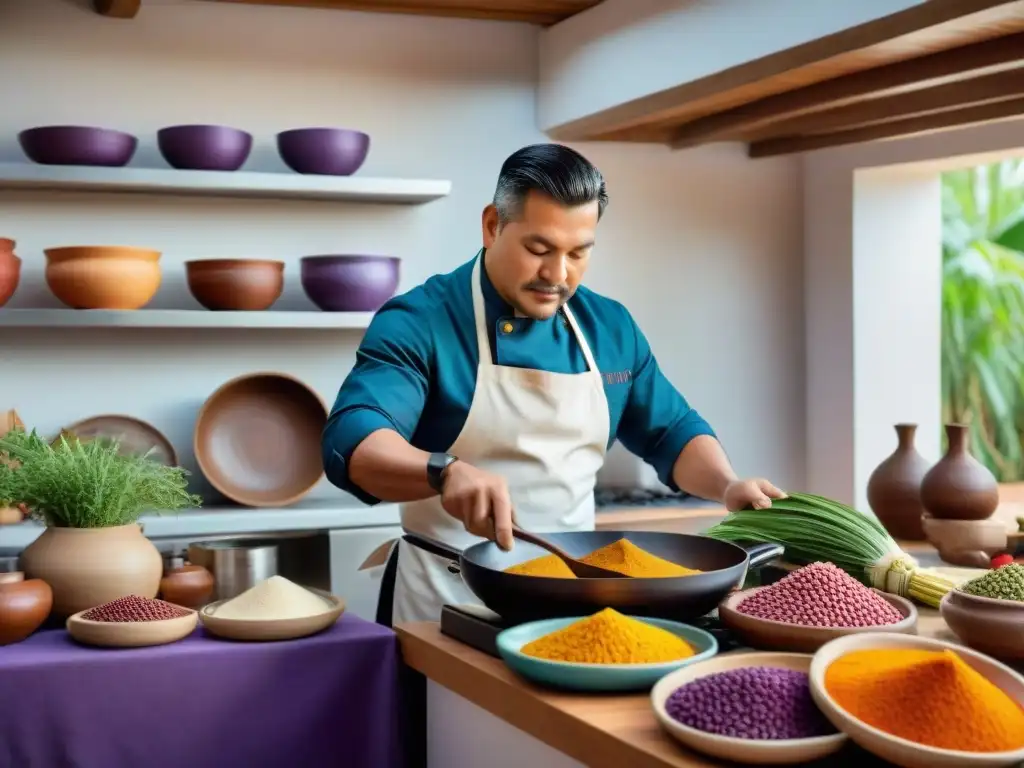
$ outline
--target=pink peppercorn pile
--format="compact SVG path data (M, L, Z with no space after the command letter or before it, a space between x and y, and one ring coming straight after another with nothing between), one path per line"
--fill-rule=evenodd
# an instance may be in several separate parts
M90 609L83 614L82 618L89 621L133 623L138 622L159 621L182 617L191 613L188 609L160 600L146 598L134 595L129 595Z
M833 564L818 562L795 571L774 584L760 590L739 603L736 611L752 617L812 627L862 627L895 624L904 618L890 603Z

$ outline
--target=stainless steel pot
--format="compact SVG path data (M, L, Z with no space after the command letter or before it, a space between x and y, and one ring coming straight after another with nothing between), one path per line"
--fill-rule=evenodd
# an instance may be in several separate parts
M212 573L215 581L215 600L232 599L258 583L278 574L278 543L272 540L260 539L229 539L194 543L188 547L188 560L193 564L203 566Z

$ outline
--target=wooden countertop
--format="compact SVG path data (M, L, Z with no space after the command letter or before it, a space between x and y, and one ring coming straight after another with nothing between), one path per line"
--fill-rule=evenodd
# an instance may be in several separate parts
M423 675L554 748L592 768L719 768L723 763L687 750L662 731L651 709L648 694L624 695L578 695L553 692L533 685L514 675L500 660L471 648L442 634L436 622L403 624L396 628L405 662ZM918 633L923 636L956 641L935 610L921 608Z

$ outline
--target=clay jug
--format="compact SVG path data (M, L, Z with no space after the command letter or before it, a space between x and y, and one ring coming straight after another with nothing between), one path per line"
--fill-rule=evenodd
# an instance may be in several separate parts
M177 568L169 570L160 583L160 597L165 601L188 608L197 609L206 604L214 594L214 579L210 571L199 565L186 564Z
M955 520L985 520L994 513L999 503L998 484L993 474L970 454L968 426L961 424L947 424L945 428L948 445L946 454L924 477L921 488L921 500L927 512L936 519Z
M4 306L14 294L18 286L20 279L21 259L14 254L15 241L7 238L0 238L0 307Z
M922 516L925 511L921 501L921 482L932 464L917 452L914 443L917 424L895 424L898 441L897 449L875 469L868 482L867 489L868 502L872 510L889 533L896 539L913 540L925 540L925 535L922 525Z
M0 580L0 645L15 643L25 639L38 629L50 613L53 596L50 588L44 581L37 579L25 580Z
M143 535L139 524L102 528L67 528L49 527L21 553L21 567L28 577L44 579L53 590L53 616L65 619L76 613L128 595L156 598L163 570L163 559L156 547Z

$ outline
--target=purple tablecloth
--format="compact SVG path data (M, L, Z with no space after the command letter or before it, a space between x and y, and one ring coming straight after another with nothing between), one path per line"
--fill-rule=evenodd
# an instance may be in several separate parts
M245 643L216 640L201 630L176 644L142 649L101 649L79 646L61 630L43 631L18 644L0 647L0 768L378 768L400 766L398 651L396 636L388 629L345 615L332 629L316 636L287 642Z

